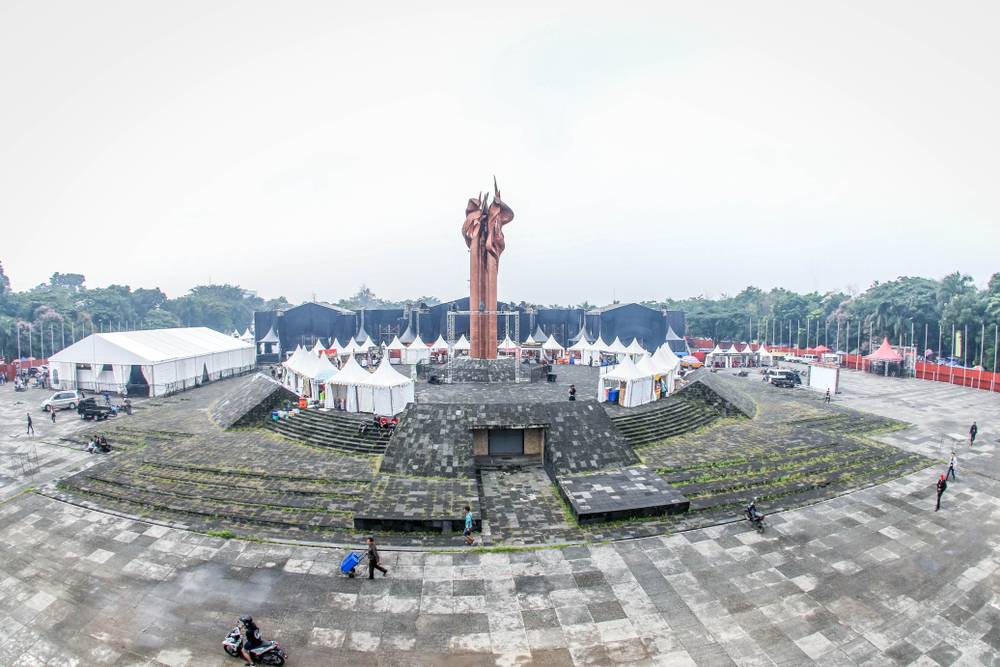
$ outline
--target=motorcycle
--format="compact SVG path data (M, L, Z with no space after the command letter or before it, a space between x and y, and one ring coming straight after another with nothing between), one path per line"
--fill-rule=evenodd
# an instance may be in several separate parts
M766 516L758 512L756 506L757 497L755 497L746 507L744 510L744 514L747 520L749 520L754 527L759 533L763 533L765 528L765 520Z
M284 665L287 655L277 641L268 641L249 651L254 664L273 665L277 666ZM239 626L235 626L223 641L223 647L227 654L233 657L243 658L241 651L243 640Z

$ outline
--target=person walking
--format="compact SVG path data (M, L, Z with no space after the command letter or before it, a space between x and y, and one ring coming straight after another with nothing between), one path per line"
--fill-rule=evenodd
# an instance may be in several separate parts
M948 470L946 474L946 479L950 478L957 481L957 477L956 473L957 467L957 458L956 453L952 451L950 460Z
M380 556L373 537L367 537L368 551L369 579L374 579L374 573L376 569L382 572L385 577L389 571L380 565Z
M576 391L575 384L571 384L569 388L569 401L575 401L576 399Z
M975 420L969 430L970 438L970 446L974 445L975 441L978 431L978 426Z
M474 525L474 518L470 506L466 505L464 508L466 512L465 517L465 525L463 534L465 541L468 546L472 546L474 543L473 529Z
M54 425L56 422L56 412L55 408L50 408L50 415L51 421Z
M825 396L825 403L830 403L831 401L831 393L829 387L826 391Z
M31 417L30 413L26 413L27 421L27 435L34 435L33 421Z
M947 487L947 483L946 479L945 474L941 474L940 478L937 483L936 488L937 494L937 498L935 511L939 511L940 507L941 498Z

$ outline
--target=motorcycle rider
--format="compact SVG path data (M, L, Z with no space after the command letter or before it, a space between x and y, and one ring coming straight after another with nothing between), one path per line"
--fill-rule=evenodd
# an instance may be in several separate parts
M755 523L760 520L761 516L758 511L756 507L756 502L757 498L755 496L745 508L745 513L748 519L753 523Z
M253 661L250 651L263 643L262 636L258 627L249 614L244 614L239 617L239 620L242 625L242 642L240 648L242 654L246 661L247 667L252 667Z

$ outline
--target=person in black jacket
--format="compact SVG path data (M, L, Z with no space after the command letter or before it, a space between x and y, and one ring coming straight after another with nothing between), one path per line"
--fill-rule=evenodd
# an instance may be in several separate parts
M978 432L978 427L975 421L974 421L971 427L969 432L970 436L970 445L974 445L975 440Z
M385 577L389 571L380 565L380 559L378 550L373 537L368 537L367 541L368 547L368 555L369 579L374 579L374 573L376 569L382 572Z
M936 486L937 492L937 502L935 510L937 512L940 508L940 504L941 498L947 487L947 482L944 474L942 474L939 479Z
M242 630L243 640L240 649L248 667L252 667L253 661L250 651L263 643L262 637L260 631L249 614L242 614L239 619L243 626Z

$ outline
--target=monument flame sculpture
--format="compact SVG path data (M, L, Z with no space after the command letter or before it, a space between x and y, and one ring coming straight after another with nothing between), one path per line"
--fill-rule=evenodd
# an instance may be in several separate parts
M502 227L511 221L514 216L512 209L502 201L495 177L493 202L488 201L490 193L480 193L478 198L469 199L462 232L470 252L470 357L493 360L497 355L497 278L499 258L505 247Z

